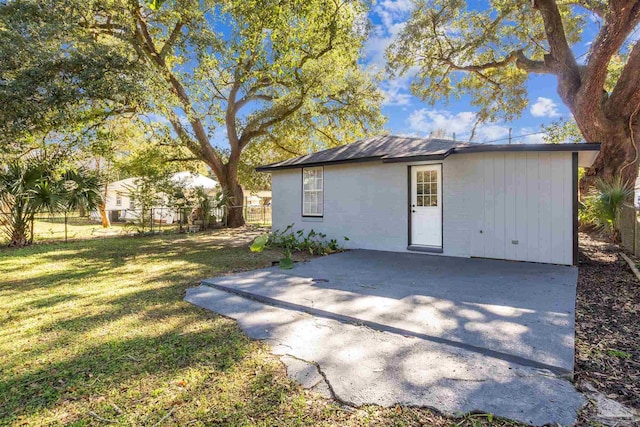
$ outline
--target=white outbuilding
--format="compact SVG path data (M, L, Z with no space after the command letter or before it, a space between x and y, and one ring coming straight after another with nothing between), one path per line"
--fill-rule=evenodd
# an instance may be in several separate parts
M570 265L577 263L577 190L578 168L591 166L601 147L595 143L569 144L520 144L498 145L468 143L441 139L387 136L371 137L355 143L256 168L272 174L272 201L273 229L283 229L293 223L295 230L313 230L324 233L330 238L349 237L345 247L400 252L421 252L461 257L477 257Z

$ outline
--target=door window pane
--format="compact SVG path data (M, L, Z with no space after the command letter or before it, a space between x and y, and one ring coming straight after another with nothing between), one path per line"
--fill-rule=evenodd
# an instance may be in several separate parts
M427 170L425 171L416 171L416 205L420 207L438 207L438 170Z

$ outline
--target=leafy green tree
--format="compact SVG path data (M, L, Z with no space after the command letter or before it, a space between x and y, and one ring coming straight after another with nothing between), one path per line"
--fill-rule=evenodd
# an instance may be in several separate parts
M61 134L76 135L106 118L145 107L147 89L150 76L137 58L119 44L98 41L95 33L86 29L84 14L88 12L87 5L72 1L19 1L0 2L0 150L24 153L54 132L53 139L59 138Z
M552 122L551 124L542 126L542 128L545 133L543 139L548 143L554 143L554 144L566 142L575 143L579 143L583 141L583 137L577 124L573 118L567 119L562 118Z
M238 172L244 152L250 145L287 136L279 144L291 152L306 152L309 148L333 146L349 142L379 128L383 122L379 109L382 97L370 75L361 69L358 60L366 35L365 0L295 0L285 3L275 0L192 1L184 0L141 2L134 0L53 1L17 0L12 8L21 12L6 20L9 33L24 45L45 31L29 25L35 15L57 39L69 39L68 43L55 45L71 51L67 54L88 66L91 81L73 80L73 87L92 87L91 95L73 91L82 99L89 97L98 99L112 111L132 107L141 113L154 113L156 119L169 123L181 145L211 168L235 208L229 210L229 226L242 226L242 190L238 182ZM35 85L20 74L15 77L15 86L24 87L24 96L42 81L58 81L60 73L38 77ZM38 61L32 61L26 71L42 72ZM123 63L120 72L108 72L117 60ZM38 50L25 56L43 59L47 55ZM19 31L28 26L34 37L23 37ZM106 79L125 79L109 89ZM69 76L75 76L81 70L69 70ZM62 29L71 31L69 36L59 34ZM45 12L56 19L42 17Z
M195 162L193 156L170 135L170 130L165 124L150 122L136 115L127 115L108 118L102 121L90 131L85 133L74 147L73 157L81 164L96 171L100 176L104 186L104 200L106 200L108 187L111 182L129 177L147 177L153 182L166 178L172 173L186 169L193 170L206 168L201 162ZM103 203L98 209L101 215L103 227L109 227L109 220Z
M640 22L640 3L636 0L576 0L490 1L486 8L471 8L463 0L416 0L416 7L398 39L389 49L390 69L402 73L416 66L418 70L412 84L414 94L430 101L466 95L471 96L471 104L478 108L478 120L483 121L516 118L528 104L525 83L530 73L556 75L558 93L571 112L584 139L589 142L602 142L602 149L593 166L586 171L585 187L597 176L609 179L620 174L628 183L636 180L638 159L636 135L640 129L638 114L640 107L640 41L628 42L630 36ZM583 62L579 62L570 46L582 41L584 24L592 13L603 22L598 33L591 42L589 52Z
M49 158L37 153L20 159L16 159L4 166L0 172L0 229L9 242L9 246L16 247L24 246L33 242L33 226L35 215L44 212L56 213L81 208L93 209L101 202L101 185L97 176L82 168L73 169L69 168L60 168L62 163L57 156Z

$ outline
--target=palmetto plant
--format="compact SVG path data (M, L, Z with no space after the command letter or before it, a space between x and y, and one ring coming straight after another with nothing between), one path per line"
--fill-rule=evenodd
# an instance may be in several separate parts
M611 233L614 242L618 243L620 240L620 236L618 215L624 203L632 199L634 192L633 187L619 176L608 180L600 179L596 182L596 190L584 204L590 211L589 215L592 221L602 228Z
M39 155L33 155L23 159L11 161L0 170L0 231L9 240L9 246L20 247L33 242L33 222L37 213L46 212L53 213L66 211L83 207L90 209L94 209L101 199L99 178L84 169L60 169L56 167L56 162Z

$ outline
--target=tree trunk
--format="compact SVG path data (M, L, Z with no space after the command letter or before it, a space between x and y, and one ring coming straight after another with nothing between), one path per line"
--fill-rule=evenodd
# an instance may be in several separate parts
M111 224L110 225L110 220L106 211L106 203L108 195L109 177L110 161L108 161L106 167L105 179L104 186L103 200L98 207L101 218L102 228L109 228ZM99 168L96 169L99 170Z
M600 138L594 140L601 143L601 150L592 166L585 169L585 174L580 183L580 192L582 197L588 194L594 186L597 179L610 180L615 177L620 176L625 183L631 188L634 188L636 179L638 175L638 149L633 142L628 127L623 123L617 123L609 125L605 131L600 133Z
M245 225L245 220L243 214L243 207L244 197L242 189L237 180L237 174L230 173L229 168L227 168L219 177L223 193L228 196L227 209L227 227L236 228Z
M106 228L110 227L110 221L106 211L106 207L105 203L101 203L98 209L101 217L102 227Z
M28 245L27 231L28 233L28 223L26 222L18 221L13 224L13 228L11 233L11 237L9 245L11 247L22 247Z

